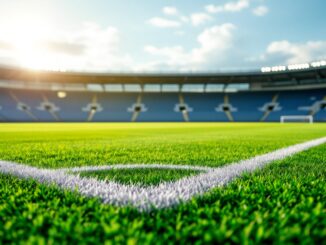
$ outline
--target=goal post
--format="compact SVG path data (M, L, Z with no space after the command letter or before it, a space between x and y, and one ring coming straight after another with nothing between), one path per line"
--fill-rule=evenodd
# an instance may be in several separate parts
M311 115L285 115L280 117L280 121L281 123L292 122L307 122L311 124L314 122L313 116Z

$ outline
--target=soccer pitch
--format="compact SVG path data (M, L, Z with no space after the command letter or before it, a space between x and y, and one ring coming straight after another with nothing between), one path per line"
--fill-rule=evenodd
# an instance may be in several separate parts
M36 168L56 173L62 169L71 170L72 179L94 180L106 186L112 182L127 189L132 187L136 190L155 189L150 194L155 198L155 192L159 186L169 185L184 179L197 180L196 176L206 176L205 171L221 169L243 161L326 136L326 124L309 124L209 123L149 123L131 124L125 123L73 124L54 124L0 124L0 158L3 162L0 169L0 222L0 243L20 241L40 243L63 243L74 242L85 243L110 241L114 243L152 243L163 244L176 242L180 243L195 242L201 243L217 242L250 243L320 243L326 238L326 196L325 192L326 170L326 144L321 144L285 158L269 162L262 168L258 168L251 172L235 176L223 186L213 186L206 191L168 207L150 209L143 211L128 203L107 204L100 198L85 196L78 190L72 191L58 186L55 182L51 184L43 184L36 178L22 178L24 173L18 176L4 171L7 161L29 167L34 173ZM188 182L187 190L194 190L196 181ZM149 167L135 168L139 163ZM105 166L118 166L107 170ZM21 165L13 165L22 169ZM156 165L166 166L161 168Z

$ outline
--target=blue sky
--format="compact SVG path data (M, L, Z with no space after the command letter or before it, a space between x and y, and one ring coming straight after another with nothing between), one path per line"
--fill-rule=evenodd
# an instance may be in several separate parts
M118 1L106 0L28 0L0 0L0 63L28 67L36 69L47 69L93 71L203 71L258 69L262 66L278 65L309 62L326 58L326 18L324 12L326 8L326 1L322 0L200 0L195 1L179 0L122 0Z

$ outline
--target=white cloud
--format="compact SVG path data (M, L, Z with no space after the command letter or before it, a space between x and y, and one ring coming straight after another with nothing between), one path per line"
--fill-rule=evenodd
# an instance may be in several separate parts
M192 25L194 26L198 26L203 24L211 20L212 18L211 16L205 13L194 13L193 15L192 13L190 17Z
M198 70L206 68L210 65L213 66L220 62L222 63L226 57L225 52L231 48L233 44L233 33L236 28L232 23L225 23L225 24L205 29L197 38L198 47L187 51L181 46L165 47L159 48L152 45L145 46L145 52L151 55L161 57L159 59L137 67L136 70L158 70L162 69L173 70Z
M284 41L279 41L273 42L268 46L266 52L266 56L280 55L285 58L285 63L288 64L303 63L326 58L326 41L309 41L305 43L292 43L286 40L282 40Z
M266 6L260 5L262 6L259 6L253 9L253 11L254 15L259 16L265 16L269 11L269 10Z
M8 59L12 64L25 66L33 68L43 69L70 70L89 70L94 71L117 70L128 70L133 60L128 54L124 54L120 52L120 45L121 41L119 31L113 27L102 28L94 23L84 23L81 28L77 28L73 30L63 30L57 31L53 30L52 36L48 36L35 40L31 37L25 36L23 41L18 41L15 36L12 40L10 36L0 35L0 42L9 43L11 48L6 50L4 44L0 49L0 60Z
M269 66L276 65L288 65L293 64L304 63L321 60L325 59L326 55L326 41L310 41L303 43L294 43L287 40L280 41L275 41L270 43L267 47L265 52L257 57L250 57L246 59L246 61L259 67L265 65Z
M154 26L161 28L177 28L181 26L181 23L179 21L166 19L167 18L154 17L149 20L149 23Z
M229 2L223 5L215 5L211 4L206 6L205 9L210 13L230 12L238 12L243 10L244 9L248 8L250 4L249 0L239 0L235 2Z
M188 23L192 24L194 26L198 26L206 23L211 20L212 20L212 17L208 14L204 12L193 13L188 16L184 15L181 14L175 7L167 6L162 9L162 13L165 15L170 17L171 18L159 17L154 17L148 20L148 23L152 25L153 26L161 28L178 28Z
M178 11L177 8L171 6L167 6L163 8L163 13L166 15L170 15L174 16L178 15Z

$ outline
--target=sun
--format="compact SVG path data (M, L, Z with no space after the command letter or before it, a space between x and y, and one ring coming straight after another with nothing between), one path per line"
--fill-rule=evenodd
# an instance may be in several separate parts
M15 59L19 65L24 67L37 70L48 69L50 64L50 57L44 45L45 42L50 39L53 34L53 29L50 20L43 16L34 15L28 14L30 15L22 15L10 22L7 26L6 37L12 48L13 55Z

